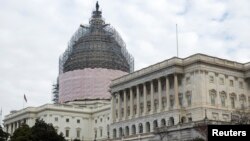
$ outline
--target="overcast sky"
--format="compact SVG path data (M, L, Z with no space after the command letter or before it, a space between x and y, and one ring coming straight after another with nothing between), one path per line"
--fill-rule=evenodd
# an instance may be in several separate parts
M126 43L128 51L134 56L136 70L169 58L176 56L176 40L175 27L178 23L179 37L179 55L181 58L186 57L195 53L201 53L245 63L250 61L250 0L151 0L99 0L100 8L106 21L116 28ZM11 110L23 108L23 95L26 94L28 102L25 106L36 106L51 102L51 86L55 81L58 74L58 61L59 55L63 53L71 36L81 24L87 24L96 1L90 0L0 0L0 106L3 110L3 115L6 115Z

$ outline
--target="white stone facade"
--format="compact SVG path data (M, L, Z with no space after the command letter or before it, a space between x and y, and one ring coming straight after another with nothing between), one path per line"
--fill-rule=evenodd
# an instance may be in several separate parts
M51 123L57 131L59 133L63 133L64 137L68 140L78 139L83 140L103 140L108 138L109 131L107 130L110 123L110 104L101 104L94 108L79 107L79 105L67 104L47 104L39 107L29 107L16 112L9 115L5 116L4 122L5 130L6 131L11 134L23 123L25 123L31 127L35 124L35 119L42 119L47 123Z
M231 112L236 109L250 106L250 63L244 64L200 54L197 54L183 59L177 58L172 58L113 80L110 89L112 97L111 102L109 100L78 101L58 105L54 104L48 104L38 107L29 107L6 116L4 120L5 130L9 133L13 133L15 129L19 127L20 123L25 121L29 126L33 126L37 118L43 119L46 123L52 123L59 133L62 132L67 139L94 140L159 140L160 136L156 132L157 127L167 128L168 134L162 138L167 141L176 140L191 139L200 135L192 128L196 123L205 119L214 121L229 122L231 119Z
M174 126L180 123L190 123L194 121L202 121L206 116L209 120L226 121L231 121L231 112L238 108L250 106L250 63L244 64L222 59L200 54L196 54L194 55L183 59L177 58L172 58L127 75L114 80L111 85L112 101L112 113L111 136L115 139L119 140L123 138L129 140L138 140L138 138L146 140L153 135L155 127Z

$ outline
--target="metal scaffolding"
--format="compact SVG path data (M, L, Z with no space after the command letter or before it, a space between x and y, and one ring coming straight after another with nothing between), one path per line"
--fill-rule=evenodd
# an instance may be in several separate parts
M73 35L70 40L67 48L64 53L60 56L59 63L59 72L60 74L64 72L71 71L76 69L91 68L103 68L121 70L127 72L134 72L134 59L131 54L129 54L126 48L126 45L117 31L110 25L105 23L100 11L99 11L97 7L96 11L93 11L92 16L90 20L90 25L81 25Z

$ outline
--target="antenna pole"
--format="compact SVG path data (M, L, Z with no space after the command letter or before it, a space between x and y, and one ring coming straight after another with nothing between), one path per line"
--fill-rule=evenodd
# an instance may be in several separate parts
M177 53L177 57L179 57L178 42L178 25L176 23L176 41Z

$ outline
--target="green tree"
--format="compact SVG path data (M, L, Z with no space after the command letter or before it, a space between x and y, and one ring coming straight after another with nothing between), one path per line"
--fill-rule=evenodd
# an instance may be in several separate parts
M11 137L11 141L32 141L31 138L31 130L29 126L25 124L21 125L18 129L17 128Z
M9 134L3 131L2 127L1 126L0 124L0 141L6 141L8 138Z
M48 124L46 123L42 120L36 120L36 121L35 125L31 128L31 135L32 141L65 141L64 136L63 138L62 134L58 135L56 131L52 125L53 124Z
M36 122L34 126L30 128L28 125L23 125L15 131L11 137L11 141L65 141L65 140L62 134L58 135L56 131L52 125L53 124L48 124L46 123L42 120L36 120Z

